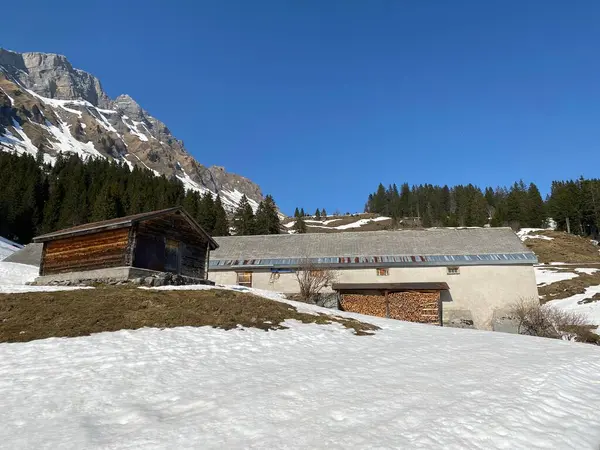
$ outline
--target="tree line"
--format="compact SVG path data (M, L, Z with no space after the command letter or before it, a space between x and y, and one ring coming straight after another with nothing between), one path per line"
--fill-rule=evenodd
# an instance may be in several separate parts
M236 235L253 235L280 234L281 222L275 201L271 195L267 195L259 204L255 214L246 196L243 195L238 206L233 215L232 224Z
M212 236L228 236L231 225L236 226L235 221L231 224L220 197L207 192L186 191L182 183L176 178L158 177L150 170L136 167L132 169L125 165L103 159L93 159L84 161L76 155L63 156L59 154L53 167L44 163L41 152L36 157L5 152L0 152L0 236L25 244L31 241L34 236L86 223L109 219L181 205ZM257 213L256 230L274 232L275 228L271 223L264 225L263 215ZM275 207L271 196L260 204L258 212Z
M391 217L397 222L404 219L418 217L422 226L510 226L516 229L524 227L543 227L551 217L559 230L567 230L567 221L569 221L571 231L583 235L597 236L600 223L600 179L581 179L575 180L553 182L550 193L544 201L537 186L533 183L526 185L523 181L515 182L512 186L482 189L471 184L451 187L427 184L409 186L406 182L398 189L396 184L385 187L380 183L376 191L369 195L365 207L365 212L376 213Z

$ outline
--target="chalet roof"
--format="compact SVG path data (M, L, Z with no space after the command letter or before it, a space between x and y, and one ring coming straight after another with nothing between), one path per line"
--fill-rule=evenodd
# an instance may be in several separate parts
M218 243L181 207L172 207L172 208L136 214L118 218L84 224L69 228L60 230L35 237L32 241L36 243L85 234L110 229L114 229L128 227L136 223L148 220L162 216L175 213L182 214L197 231L207 237L212 249L218 248Z
M510 264L532 264L537 262L535 255L527 248L510 228L435 228L420 230L293 234L285 234L261 236L233 236L216 238L220 248L211 254L210 269L224 269L229 266L292 267L307 259L314 263L334 265L357 264L364 265L395 266L420 264L427 265Z

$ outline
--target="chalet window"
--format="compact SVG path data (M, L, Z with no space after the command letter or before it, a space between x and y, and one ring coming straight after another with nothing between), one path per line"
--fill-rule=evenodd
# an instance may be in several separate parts
M248 287L252 287L252 272L237 272L237 284L243 286Z
M377 276L388 276L389 274L389 269L387 268L377 268L376 270Z
M447 275L456 275L460 274L460 268L458 267L447 267Z

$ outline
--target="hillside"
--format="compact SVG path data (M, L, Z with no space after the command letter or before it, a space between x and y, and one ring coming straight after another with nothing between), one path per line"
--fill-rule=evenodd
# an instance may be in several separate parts
M387 229L392 225L392 219L387 217L376 214L365 213L363 214L341 215L333 215L321 218L316 218L313 216L305 217L304 220L307 226L307 233L325 233L349 231L375 231ZM295 223L295 218L291 217L283 219L282 223L284 231L290 233L294 232L293 228Z
M45 162L52 162L58 153L76 153L83 158L100 157L123 162L131 167L136 166L147 168L158 174L179 179L186 188L204 192L208 190L220 194L225 205L231 208L236 207L243 193L247 195L254 208L263 196L258 186L244 177L226 172L224 168L219 166L205 167L194 159L185 148L183 142L174 137L166 125L148 113L128 95L121 95L112 100L103 90L100 81L92 75L72 66L64 56L44 53L16 53L0 48L0 150L36 155L39 150L43 151Z
M522 229L519 233L526 246L532 250L537 256L540 263L546 264L559 262L562 263L600 263L600 247L588 238L566 233L565 232L539 229Z

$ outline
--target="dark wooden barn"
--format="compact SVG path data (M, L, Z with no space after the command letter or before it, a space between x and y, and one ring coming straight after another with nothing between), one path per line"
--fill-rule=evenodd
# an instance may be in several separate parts
M171 273L206 281L209 256L209 252L217 248L218 244L180 207L167 209L82 225L35 237L34 242L43 244L40 272L41 277L74 272L81 272L124 267Z

